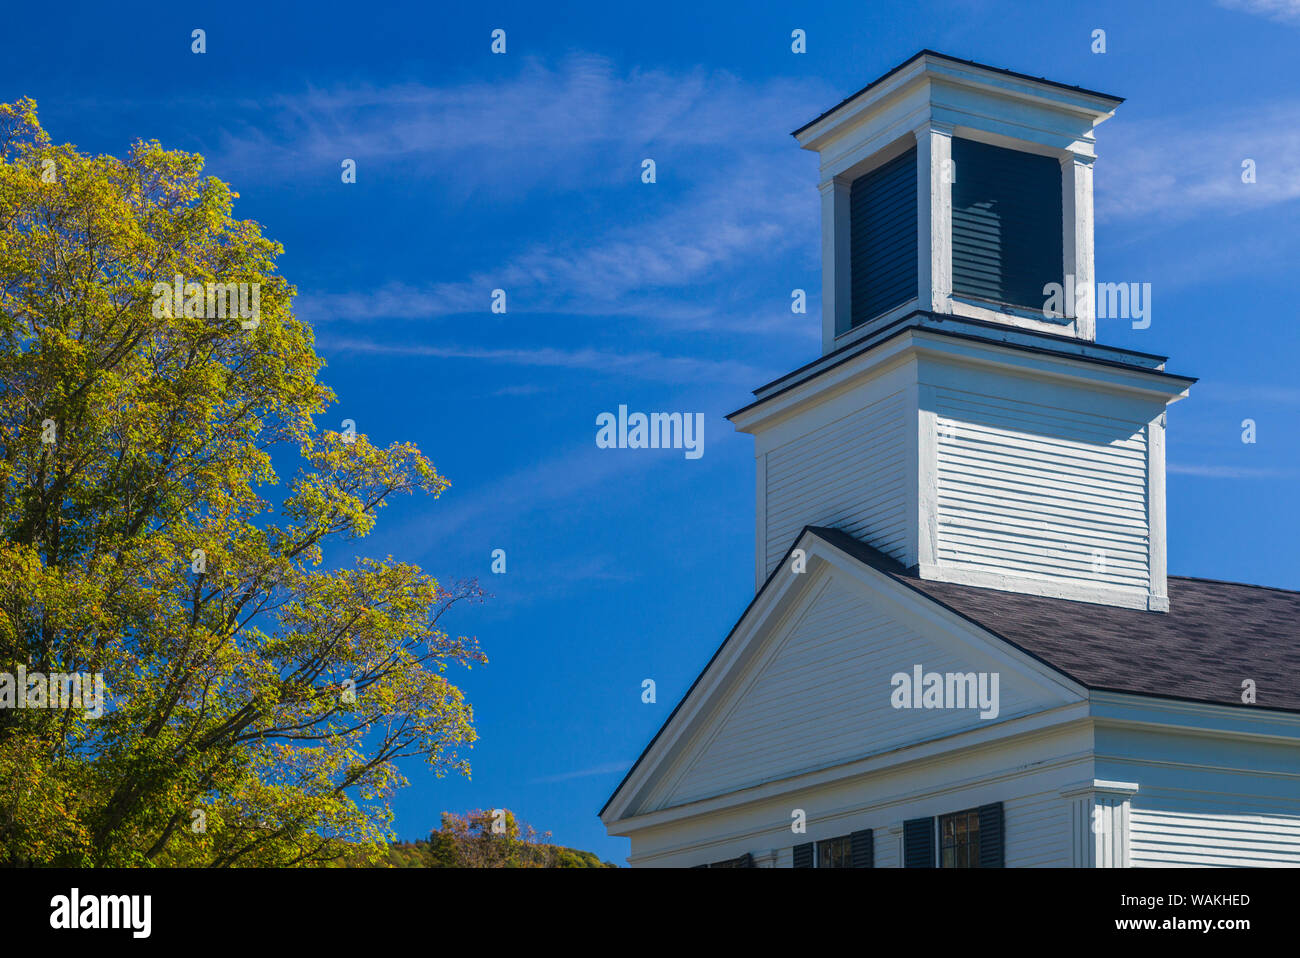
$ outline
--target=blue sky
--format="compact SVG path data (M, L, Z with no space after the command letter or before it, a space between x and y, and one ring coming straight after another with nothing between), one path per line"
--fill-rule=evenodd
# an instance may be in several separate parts
M1300 257L1300 1L1057 4L977 2L546 4L312 4L67 5L57 17L39 4L7 10L0 100L36 97L47 130L87 152L123 154L136 137L199 153L242 195L235 208L287 247L280 268L299 291L298 314L312 322L339 402L323 425L350 418L376 442L415 441L454 483L440 501L400 501L355 552L413 560L445 580L477 575L494 597L450 624L478 636L492 662L460 677L478 713L472 780L433 780L417 765L395 806L400 837L424 836L444 810L505 806L562 842L623 862L627 842L607 838L595 814L752 597L753 495L752 440L733 433L722 416L746 403L750 390L819 354L820 272L816 155L799 150L789 132L923 47L1127 97L1097 134L1097 279L1152 283L1151 328L1101 320L1100 341L1171 356L1169 370L1202 378L1168 421L1170 572L1300 589L1297 329L1293 276ZM704 413L704 454L595 448L595 416L618 408ZM791 289L809 290L808 315L790 313ZM192 29L207 30L207 54L190 53ZM507 314L489 311L492 289L507 290ZM490 574L490 553L507 550L507 574ZM808 53L790 53L792 29L807 31ZM1242 159L1256 160L1258 183L1240 183ZM489 52L494 28L506 29L507 54ZM1257 420L1258 442L1241 443L1242 419ZM642 679L657 681L658 703L641 703ZM642 159L657 161L657 183L641 183ZM1090 33L1106 29L1107 53L1090 52ZM357 161L357 183L340 182L343 159Z

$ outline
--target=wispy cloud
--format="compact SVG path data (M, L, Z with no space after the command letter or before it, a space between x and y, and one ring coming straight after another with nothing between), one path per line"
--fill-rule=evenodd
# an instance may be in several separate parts
M512 311L598 317L636 317L662 329L767 331L815 337L816 323L794 323L788 308L791 287L817 285L818 205L810 186L815 159L797 148L787 133L809 116L810 104L830 102L832 95L821 83L799 79L752 83L718 70L620 72L604 57L573 56L553 67L533 60L511 76L439 87L418 84L317 90L241 105L213 152L212 166L235 178L244 166L260 180L301 177L301 169L355 159L361 176L399 177L413 191L447 198L461 230L474 228L465 217L496 204L509 208L532 196L542 196L554 212L530 217L533 228L499 264L429 281L385 277L372 289L303 290L297 308L312 323L421 320L486 311L493 288L506 289ZM604 198L588 228L576 230L560 207L567 192ZM774 283L763 269L794 251L805 272ZM641 161L649 157L657 162L657 183L641 184Z
M815 335L817 326L789 313L790 288L815 285L816 269L790 276L784 285L768 281L754 268L801 248L811 268L818 250L817 209L795 156L761 160L751 156L737 158L724 175L678 195L655 184L644 189L663 189L658 213L646 220L535 240L497 267L480 270L461 280L420 285L391 281L376 288L335 293L306 291L297 300L300 313L315 324L338 321L417 320L473 313L487 314L493 289L504 289L511 312L638 318L660 329L725 330ZM737 294L745 296L743 308L734 299Z
M620 476L638 468L645 468L648 460L638 460L631 456L610 455L608 450L600 450L593 444L596 429L593 413L591 426L592 444L567 449L551 459L507 475L492 483L461 493L453 486L426 518L415 523L421 540L433 543L449 541L466 528L486 534L509 527L523 515L548 510L558 502L581 501L589 489L616 487Z
M1296 24L1300 24L1300 0L1217 0L1218 6L1259 16L1278 22Z
M503 387L495 390L490 394L495 397L518 396L530 396L539 394L548 391L547 388L537 384L520 384Z
M1293 470L1231 466L1203 465L1170 463L1167 467L1168 473L1193 476L1204 478L1245 480L1264 479L1288 479L1295 478L1300 474Z
M1213 401L1236 402L1253 402L1282 405L1293 405L1300 404L1300 388L1262 384L1258 385L1249 385L1226 383L1203 383L1197 385L1196 392L1198 397Z
M717 360L686 356L671 356L649 351L625 353L592 349L563 349L550 347L509 349L457 346L438 346L398 343L385 343L356 339L324 337L318 343L327 352L368 353L479 361L508 365L586 370L606 374L661 382L690 383L706 378L713 382L725 382L743 385L759 381L767 374L750 365L732 360Z
M512 195L540 186L549 193L635 179L650 147L670 171L683 150L743 151L782 137L807 117L808 105L830 97L823 84L805 80L773 80L754 85L726 72L697 69L676 73L659 70L619 71L607 57L574 54L555 66L527 58L516 73L443 86L420 84L318 88L239 104L217 147L217 159L226 168L254 167L262 175L296 176L304 165L329 163L336 168L344 157L355 159L363 176L397 165L408 171L437 172L439 189Z
M574 283L543 286L535 274L508 288L510 315L558 314L599 323L608 320L635 320L663 332L742 332L748 335L777 335L789 341L818 342L821 326L807 317L816 313L820 278L817 270L790 277L790 291L773 283L763 290L751 291L743 304L726 297L724 301L688 294L697 289L681 273L677 289L626 289L617 298L609 293L618 287L606 281L595 263L590 271L576 274ZM295 302L295 314L317 326L403 321L435 321L464 316L490 316L491 289L500 288L500 276L482 274L460 283L440 283L421 287L391 282L373 291L334 292L302 290ZM791 313L789 294L800 279L810 299L807 314ZM517 274L518 261L504 266L503 272ZM570 255L575 262L584 256L576 248ZM738 266L743 266L744 255L737 253ZM619 266L627 280L627 263Z
M642 575L609 556L548 556L521 570L517 568L512 572L508 585L498 587L495 597L502 607L516 613L520 607L541 601L551 601L571 596L589 596L594 589L605 590L616 584L621 586L641 579Z
M581 778L612 774L618 772L625 772L632 766L633 761L626 761L610 762L584 769L542 777L531 780L528 784L549 784Z
M441 543L474 536L488 539L514 527L526 516L541 514L555 516L557 504L570 504L562 522L572 524L575 511L588 503L604 509L610 500L608 489L621 489L626 493L650 469L680 467L683 461L674 451L651 451L650 455L626 451L599 449L595 444L595 415L601 410L593 408L589 422L590 444L571 445L550 458L476 487L454 485L425 516L412 520L400 533L410 541ZM707 468L717 460L716 450L719 445L746 442L747 438L737 433L717 415L705 415L705 455L691 468ZM590 579L619 579L626 571L596 562L579 567L579 572ZM714 397L703 396L703 408L721 408Z
M1127 125L1116 119L1114 129L1105 129L1105 176L1098 176L1098 216L1110 220L1131 220L1159 215L1167 223L1207 213L1223 214L1262 208L1300 199L1300 99L1253 105L1244 104L1221 118L1207 122L1203 116L1182 116ZM1243 161L1255 161L1255 183L1242 183Z

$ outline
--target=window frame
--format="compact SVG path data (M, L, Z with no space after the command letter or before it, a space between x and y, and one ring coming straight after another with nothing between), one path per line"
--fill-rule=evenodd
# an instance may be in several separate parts
M814 868L852 868L853 857L852 834L819 840L814 843ZM837 850L833 854L841 859L839 864L823 864L823 846L831 846L836 844Z
M981 855L980 806L935 816L936 828L936 868L980 868ZM962 836L965 840L958 844L955 840L952 846L945 845L945 822L957 820L959 817L964 819ZM966 864L956 864L958 850L964 853ZM948 865L947 860L949 850L953 851L953 863ZM969 840L972 834L975 841ZM954 828L954 840L957 835Z

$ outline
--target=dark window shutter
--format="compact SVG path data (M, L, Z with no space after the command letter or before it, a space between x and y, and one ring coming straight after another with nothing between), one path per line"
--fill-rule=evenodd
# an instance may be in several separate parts
M999 802L979 807L979 831L980 853L979 868L1005 868L1003 804Z
M813 868L813 849L814 847L812 843L801 844L793 848L793 868Z
M851 856L853 868L874 868L874 844L873 833L871 829L851 833Z
M1046 300L1044 284L1063 282L1062 187L1060 164L1057 158L1011 150L954 136L952 144L955 178L952 188L952 280L954 293L1034 309L1042 309Z
M918 296L917 193L917 150L913 148L853 181L850 188L850 302L851 326L855 327Z
M724 860L705 865L693 867L725 868L751 868L755 867L752 854L747 852L744 855L731 859Z
M935 859L934 818L923 818L904 821L904 868L936 868Z

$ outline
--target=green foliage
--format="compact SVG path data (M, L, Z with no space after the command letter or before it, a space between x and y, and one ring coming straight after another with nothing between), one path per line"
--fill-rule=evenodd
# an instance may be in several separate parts
M281 249L253 222L234 219L232 189L202 172L203 158L138 141L125 159L87 156L51 142L28 99L0 109L0 672L102 673L109 695L102 718L71 709L0 709L0 862L48 865L301 865L330 861L364 846L373 859L383 852L400 757L421 756L435 775L469 770L462 752L475 741L470 705L446 676L447 666L487 661L471 638L448 636L437 624L450 605L479 595L471 584L447 589L412 564L364 559L339 570L321 568L325 545L367 536L381 507L403 492L438 496L449 484L412 444L377 446L315 427L334 395L321 381L311 330L292 315L293 289L275 269ZM155 287L179 277L195 282L258 284L261 314L255 325L158 305ZM263 496L280 483L272 461L301 464L276 504ZM350 679L356 701L341 693Z

